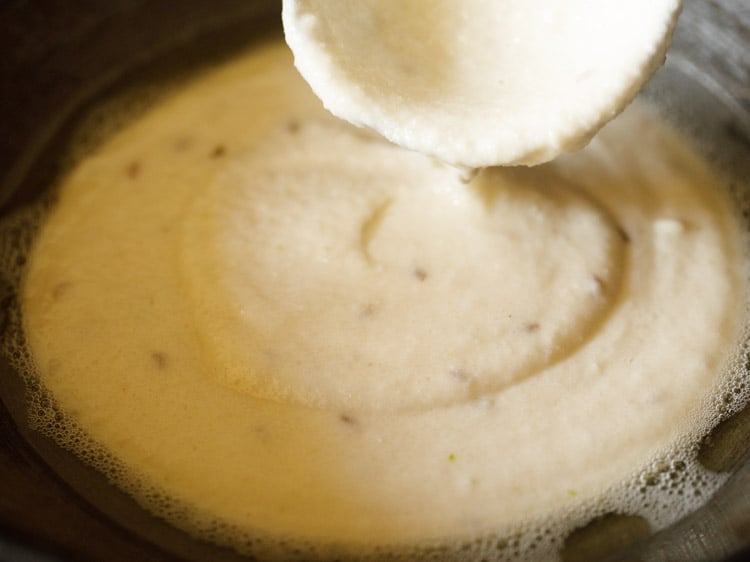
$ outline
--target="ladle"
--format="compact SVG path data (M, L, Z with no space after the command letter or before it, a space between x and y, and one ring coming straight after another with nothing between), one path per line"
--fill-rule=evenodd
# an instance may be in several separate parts
M296 66L330 112L355 124L370 127L398 145L425 153L451 164L471 168L495 165L538 164L585 145L600 127L620 112L664 61L681 4L680 0L364 0L284 0L282 13L286 40L294 53Z

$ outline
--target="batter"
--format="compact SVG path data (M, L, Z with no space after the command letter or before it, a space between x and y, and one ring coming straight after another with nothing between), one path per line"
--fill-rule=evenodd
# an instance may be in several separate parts
M632 479L680 440L705 428L715 414L706 409L741 328L745 287L742 242L731 203L705 165L646 109L636 105L611 124L582 152L534 169L487 169L467 185L452 168L369 135L329 116L298 75L286 47L273 43L214 70L172 96L104 144L71 173L33 247L22 292L24 330L38 378L65 417L64 432L39 410L36 423L85 457L92 442L112 455L120 467L101 466L147 507L195 533L251 551L247 538L292 539L352 552L380 545L469 538L507 531L524 522L579 512L581 506L618 505L607 492ZM677 508L655 524L665 524L682 512Z

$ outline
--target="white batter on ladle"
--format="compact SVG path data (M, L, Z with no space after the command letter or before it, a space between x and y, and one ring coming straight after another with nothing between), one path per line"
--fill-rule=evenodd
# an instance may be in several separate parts
M675 0L283 0L283 19L286 38L295 55L295 64L329 111L355 124L371 127L398 145L428 154L455 165L472 168L495 165L538 164L582 147L602 125L621 112L663 61L681 4Z

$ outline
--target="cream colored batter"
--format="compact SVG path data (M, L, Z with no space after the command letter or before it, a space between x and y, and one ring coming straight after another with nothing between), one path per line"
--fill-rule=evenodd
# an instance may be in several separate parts
M453 169L360 132L326 114L297 73L284 46L271 44L217 69L172 96L104 144L69 176L31 254L22 297L25 334L41 381L69 420L126 466L125 484L148 508L169 516L174 505L188 506L178 523L207 533L213 520L235 526L235 535L220 537L240 545L244 533L361 545L473 536L578 507L628 478L712 415L703 409L741 329L744 261L738 226L729 201L706 166L647 110L637 105L611 124L582 152L536 169L488 169L466 185Z

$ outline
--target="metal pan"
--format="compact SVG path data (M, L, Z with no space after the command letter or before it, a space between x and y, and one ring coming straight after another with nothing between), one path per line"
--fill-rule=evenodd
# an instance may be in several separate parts
M41 195L75 161L68 149L81 121L92 118L92 107L118 108L124 120L155 99L164 88L280 30L278 2L243 0L114 0L104 3L85 0L4 1L0 6L0 215L6 215ZM198 541L143 511L136 503L74 457L28 427L25 411L24 385L5 358L0 358L0 560L97 560L128 561L194 560L229 561L247 560L232 551ZM729 0L706 2L687 0L666 68L658 74L644 93L703 147L704 153L738 182L750 188L750 4ZM626 532L594 522L569 540L565 560L607 558L615 560L739 560L750 552L750 430L750 413L744 410L722 424L703 440L702 453L715 470L732 471L732 477L707 505L669 529L648 537L628 538ZM13 298L4 279L1 284L0 329L4 329Z

